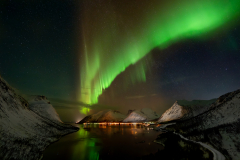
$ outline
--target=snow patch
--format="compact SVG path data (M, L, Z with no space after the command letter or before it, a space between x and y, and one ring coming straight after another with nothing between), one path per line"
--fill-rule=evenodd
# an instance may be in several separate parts
M211 105L216 101L216 99L213 99L209 100L195 100L191 101L181 100L176 101L171 108L164 112L158 121L159 123L164 122L181 119L185 119L193 117L198 115L210 109Z
M159 116L156 112L149 108L144 108L140 110L136 110L130 113L127 118L122 121L125 122L132 122L145 121L149 121L154 120L159 118Z
M34 96L36 97L31 97L33 98L29 100L29 109L31 110L42 117L55 121L59 122L63 123L62 122L59 117L58 113L56 111L50 103L50 101L44 96Z
M119 122L123 121L126 117L126 115L124 115L117 111L109 110L103 110L105 111L101 111L95 114L87 116L84 118L79 122L77 123L96 122Z

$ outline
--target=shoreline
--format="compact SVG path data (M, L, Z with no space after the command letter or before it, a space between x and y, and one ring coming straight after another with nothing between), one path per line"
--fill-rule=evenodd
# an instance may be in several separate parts
M62 135L56 140L52 142L48 145L45 147L43 151L41 151L42 153L42 155L39 160L42 160L44 156L43 153L49 146L57 142L63 137L70 134L77 132L81 129L70 124L67 124L72 126L79 129L76 131L72 131L68 133ZM66 124L68 123L63 123Z
M179 136L183 139L187 141L193 142L194 143L199 144L213 153L213 160L226 160L225 156L220 152L214 148L202 142L199 142L188 139L180 134L173 132L175 134Z

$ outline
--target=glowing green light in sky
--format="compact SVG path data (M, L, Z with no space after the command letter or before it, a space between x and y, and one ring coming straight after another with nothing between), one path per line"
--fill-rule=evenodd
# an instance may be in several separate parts
M97 5L98 2L93 3L89 1L85 1L86 9L83 14L82 29L83 37L83 48L84 57L80 63L81 71L81 86L80 93L81 101L88 104L93 104L98 102L98 98L102 93L104 89L108 88L117 75L124 71L128 66L137 62L155 47L164 48L179 40L197 37L208 33L229 22L239 15L240 5L240 0L231 0L227 1L223 0L193 0L189 1L183 0L167 2L163 4L161 1L144 1L146 7L131 6L126 4L126 8L117 8L116 3L107 1L104 5ZM146 81L145 69L143 65L131 76L140 81Z
M90 109L86 107L82 107L80 111L80 113L87 115L90 111Z

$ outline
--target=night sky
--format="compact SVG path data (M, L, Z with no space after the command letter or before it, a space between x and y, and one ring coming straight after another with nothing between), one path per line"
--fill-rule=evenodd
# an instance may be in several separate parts
M36 95L44 95L48 97L63 121L78 121L86 115L102 109L113 109L118 110L125 114L130 109L139 109L145 107L151 108L161 114L177 100L182 99L190 100L199 99L211 99L240 88L240 20L240 2L236 0L227 1L223 0L213 1L202 0L192 2L181 0L166 1L152 0L131 1L127 0L65 0L61 1L57 0L20 1L16 0L3 0L0 4L0 75L23 96Z

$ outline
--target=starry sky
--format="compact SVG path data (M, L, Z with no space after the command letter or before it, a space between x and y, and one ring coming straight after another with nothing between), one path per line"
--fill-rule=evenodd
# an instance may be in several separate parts
M190 100L197 99L209 99L216 98L225 93L239 89L240 69L240 21L239 4L237 0L223 1L195 1L191 2L175 0L171 1L144 0L140 1L116 0L95 0L91 1L65 0L61 1L57 0L22 1L12 0L2 0L0 6L0 75L23 96L36 95L44 95L48 97L63 121L78 121L86 115L104 109L115 109L125 113L130 109L139 109L145 107L149 107L161 114L177 100L182 99Z

